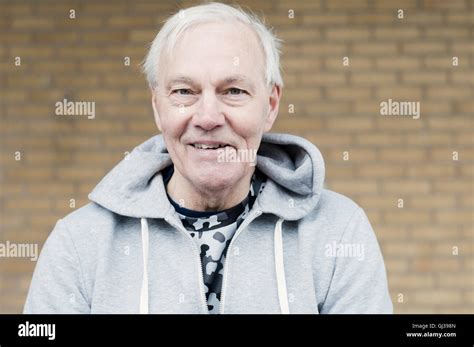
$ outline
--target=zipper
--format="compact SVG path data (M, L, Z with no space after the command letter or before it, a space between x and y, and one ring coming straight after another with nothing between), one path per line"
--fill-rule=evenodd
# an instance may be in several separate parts
M206 298L204 284L204 279L202 262L200 256L199 250L195 242L188 232L180 225L174 222L174 220L170 220L170 218L166 217L165 216L165 221L166 221L173 226L184 233L189 240L191 241L193 250L197 257L200 269L199 281L198 281L200 285L201 299L204 305L204 310L206 314L210 314L209 311L208 306L208 302Z
M248 216L242 223L239 228L234 235L228 247L227 254L231 254L232 245L233 245L236 239L240 234L243 230L246 227L256 218L262 214L262 210L256 210L253 214ZM226 288L227 276L230 263L230 257L226 257L226 264L224 264L224 273L221 291L221 300L219 310L219 314L224 314L224 308Z

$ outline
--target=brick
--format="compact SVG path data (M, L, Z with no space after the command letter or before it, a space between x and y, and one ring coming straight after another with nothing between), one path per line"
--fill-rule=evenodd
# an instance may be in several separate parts
M408 203L410 208L423 210L428 209L438 209L442 208L445 209L454 208L456 199L453 195L435 195L425 196L421 195L419 196L413 196L408 198Z
M286 42L294 42L292 43L300 42L311 41L317 40L321 38L321 34L319 30L314 28L310 30L306 30L302 28L292 28L290 29L283 30L279 33L279 37Z
M310 71L315 69L319 69L321 63L318 60L301 58L295 58L288 60L283 64L283 68L287 71L293 71L297 72L302 71Z
M5 202L5 210L8 212L15 211L19 211L32 210L47 210L51 208L51 200L43 198L39 198L33 201L30 197L23 197L21 198L12 198Z
M427 159L427 154L426 150L422 149L416 149L412 148L408 149L404 148L395 149L387 148L380 148L378 154L378 159L383 162L392 162L390 163L407 162L422 161Z
M362 166L359 166L357 172L359 177L372 178L400 178L404 176L405 168L398 166L388 166L384 164L376 164L366 163Z
M458 160L464 161L474 161L474 153L471 149L467 148L460 148L452 147L450 148L446 148L438 149L434 148L430 149L430 157L432 161L437 162L443 162L455 164L457 162L453 160L453 151L458 152Z
M371 92L369 88L365 87L355 88L356 87L351 88L345 87L341 88L340 86L336 88L328 88L327 95L329 99L340 100L354 100L369 99Z
M429 39L451 39L454 41L464 38L469 38L469 29L460 27L456 28L454 27L440 27L438 28L434 27L426 31L425 35Z
M364 57L351 57L353 56L343 54L342 56L336 56L330 57L325 59L325 66L328 70L332 69L340 71L350 71L354 70L358 71L363 70L369 70L373 68L373 64L372 60ZM343 57L349 56L349 66L343 66Z
M457 24L455 25L471 23L472 21L472 14L468 12L448 12L446 15L446 21L450 24Z
M275 130L278 129L306 130L310 131L319 130L323 128L323 123L321 119L311 118L306 118L291 116L289 117L284 117L278 118L274 126ZM151 124L150 127L151 129Z
M438 287L443 288L474 288L474 278L469 276L465 276L457 274L439 274L436 280Z
M435 221L438 223L448 224L455 225L469 224L474 225L474 212L471 210L457 210L453 211L435 211Z
M308 13L304 12L302 15L302 23L306 25L311 25L322 26L338 24L343 24L349 22L347 21L353 17L351 16L349 17L346 13L332 13L328 14L316 13Z
M440 305L442 304L446 305L457 304L461 304L462 300L462 297L460 292L456 290L451 290L430 289L426 290L421 290L415 293L415 299L418 303L425 304L430 304L435 303Z
M375 194L378 190L378 186L376 182L372 181L361 180L357 180L357 184L355 184L355 181L343 180L335 180L331 179L328 183L328 187L333 190L338 191L344 194L357 194L361 193L370 194Z
M419 225L411 226L410 233L415 243L420 241L427 242L431 242L434 240L440 241L441 240L449 240L454 239L459 237L459 227L452 225L437 225L431 222L426 225ZM433 254L430 256L434 256Z
M150 29L135 29L137 30L132 30L129 35L130 41L136 43L141 43L150 42L154 39L158 32L158 30Z
M375 150L371 149L367 149L355 148L347 147L349 148L335 149L329 150L325 152L326 156L326 160L330 161L348 163L359 163L374 162L376 157ZM345 161L343 159L345 150L349 155L349 160Z
M430 118L428 121L428 126L433 129L438 130L445 130L468 129L474 127L474 120L469 117L454 117L444 117Z
M472 84L472 76L469 72L463 71L454 71L453 73L452 71L450 77L453 84L465 84L471 86ZM472 106L470 110L473 110Z
M421 119L414 119L410 116L386 116L378 115L376 119L374 120L376 128L382 131L400 131L419 130L423 128L423 121L422 123L423 115L423 110L421 104Z
M376 57L375 60L375 65L378 69L389 70L398 70L402 71L411 70L418 70L421 65L421 59L414 57Z
M338 118L332 118L327 120L327 128L336 131L347 131L362 130L366 130L373 129L374 127L373 121L370 119L358 117L353 117L349 118L345 117Z
M349 113L351 109L349 101L337 101L337 102L326 100L321 100L317 102L308 101L300 107L306 112L311 115L321 115L325 116L328 115L337 114L345 116ZM298 112L298 108L295 108L295 112Z
M452 134L440 132L436 132L430 131L432 132L418 133L410 133L406 134L405 140L405 144L411 146L424 146L445 145L451 145L454 141L454 137Z
M402 72L402 82L409 84L426 84L430 85L437 84L445 84L447 80L447 74L441 71L439 72L418 72L415 74L412 72Z
M348 80L345 74L340 72L320 72L313 74L302 74L300 80L302 85L316 85L320 86L335 85L342 85L346 84Z
M439 42L405 42L407 43L402 43L403 51L407 54L422 55L426 55L432 53L440 53L446 51L447 47L445 43Z
M423 8L429 10L437 10L441 9L448 10L459 9L463 9L465 6L465 2L462 0L452 0L448 2L441 0L423 0L422 3Z
M320 42L316 42L310 45L302 45L301 49L301 53L306 56L306 55L311 56L331 56L336 54L340 54L344 53L348 51L347 45L343 43L336 43L338 42L330 43Z
M107 19L106 23L108 27L115 27L129 29L127 28L145 27L150 26L154 23L152 17L147 17L141 16L137 17L129 16L114 16Z
M20 17L16 17L18 18L13 18L12 24L12 28L15 29L33 29L37 30L46 29L51 29L55 26L54 25L53 21L46 19L48 18L40 17L26 17L22 18Z
M432 273L437 272L456 272L461 270L461 262L457 259L448 259L428 258L424 258L414 259L412 264L415 271L418 272Z
M472 113L474 109L474 102L470 100L461 100L455 102L455 109L457 113L464 114L464 113L467 114L472 115Z
M462 179L454 180L444 180L439 179L433 183L433 191L438 193L438 192L442 193L447 192L455 194L456 193L465 193L473 191L473 185L472 180L460 180Z
M354 53L358 55L362 55L373 56L371 55L380 56L389 56L397 53L398 49L396 43L386 42L376 42L378 43L371 42L367 42L363 43L361 42L353 46Z
M403 26L405 27L396 26L392 27L380 27L375 29L375 38L382 40L398 40L402 41L420 38L420 31L415 27Z
M407 178L426 178L435 177L446 178L453 177L455 172L455 167L451 165L437 164L425 163L424 165L418 166L410 166L406 168L406 174Z
M382 193L389 193L402 194L413 195L417 194L430 193L431 187L430 181L422 180L413 180L406 179L402 180L387 180L382 183Z
M350 9L355 9L359 10L361 9L368 8L369 5L367 0L356 0L349 2L342 0L332 0L326 3L326 4L329 10L341 10L346 11Z
M336 178L344 178L348 176L353 176L355 171L353 167L346 165L332 165L328 164L326 167L326 175L327 177Z
M395 84L397 85L389 86L382 85L377 87L376 92L377 99L384 100L384 101L388 99L404 101L416 101L421 99L422 95L422 87L417 87ZM376 105L379 107L379 104ZM423 103L424 106L424 100Z
M278 8L281 9L288 10L286 9L303 10L316 10L321 8L321 0L317 0L309 2L297 2L290 0L280 0L282 1L278 1Z
M434 69L448 69L452 70L453 69L452 60L452 56L436 57L428 56L423 58L425 67L427 68Z
M373 24L380 25L384 25L388 23L393 19L393 15L380 12L376 13L351 13L348 20L349 24L368 25Z
M364 41L368 39L370 34L369 30L366 28L330 28L326 30L326 35L325 37L329 40L364 40Z
M433 275L427 274L418 274L416 275L413 274L409 275L397 275L391 276L390 280L391 286L396 288L407 289L411 289L415 288L418 290L422 288L430 288L434 286L435 280Z
M100 179L104 174L104 169L97 169L90 167L68 167L66 168L58 168L56 171L56 176L61 180L68 181L82 179L87 179L91 178Z
M422 243L408 242L405 241L401 242L392 242L384 246L384 256L390 259L396 259L400 258L404 259L411 258L419 258L430 254L433 248L433 246L427 243Z
M457 40L452 43L452 51L457 53L453 56L458 56L462 54L469 55L467 54L472 54L472 52L474 48L474 43L470 40Z
M385 221L391 224L401 224L405 225L408 224L417 224L428 223L430 220L430 213L425 211L421 211L417 210L418 211L409 210L405 208L401 209L395 207L392 211L387 211L384 213Z
M318 147L323 146L327 147L345 145L349 144L351 141L351 136L348 134L342 134L322 133L317 134L308 134L305 138L314 144Z
M406 271L407 268L408 270L408 262L403 260L398 259L394 260L390 259L386 259L384 260L386 269L388 273L402 272ZM393 287L391 284L389 286Z
M387 85L394 84L396 81L396 74L387 72L379 73L372 72L370 73L360 73L356 72L352 74L351 79L354 84L363 85L368 85L378 84L386 86Z
M18 168L14 168L14 166L10 166L11 169L6 170L6 178L15 182L40 181L44 181L52 178L53 172L51 168L38 168L30 169Z
M397 198L394 196L385 195L387 196L362 196L357 199L358 204L364 208L370 208L388 210L395 211L395 208L397 208ZM399 237L403 235L401 228L397 227L396 229ZM380 233L380 228L376 228L378 233ZM405 236L408 235L404 232Z

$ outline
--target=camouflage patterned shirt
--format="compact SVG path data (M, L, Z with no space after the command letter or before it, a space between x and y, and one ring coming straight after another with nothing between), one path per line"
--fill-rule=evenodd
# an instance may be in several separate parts
M211 314L215 314L219 313L224 266L227 249L237 229L246 217L258 195L263 190L265 183L265 175L256 169L251 182L249 194L241 203L231 208L221 211L203 212L190 210L182 207L168 196L168 198L178 214L185 229L189 231L200 250L200 254L203 274L204 284L208 308ZM163 176L166 185L173 174L173 165L167 169Z

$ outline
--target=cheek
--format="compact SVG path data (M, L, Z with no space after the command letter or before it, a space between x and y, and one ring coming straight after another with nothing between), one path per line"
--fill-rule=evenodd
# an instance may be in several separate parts
M175 107L171 107L162 111L161 115L161 120L162 130L164 134L171 138L180 140L178 139L184 131L189 117L186 113Z
M235 133L236 133L246 140L250 140L255 138L259 139L259 138L263 132L264 122L264 116L261 105L253 105L255 106L243 109L238 112L234 113L229 117L229 121Z

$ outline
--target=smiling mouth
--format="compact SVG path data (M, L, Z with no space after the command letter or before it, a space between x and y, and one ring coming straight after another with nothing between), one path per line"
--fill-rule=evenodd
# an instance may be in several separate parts
M216 150L216 149L228 147L230 145L224 144L208 144L196 143L194 144L189 144L192 146L197 149L206 150Z

